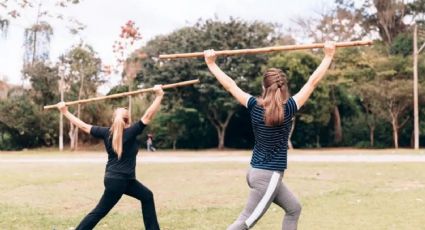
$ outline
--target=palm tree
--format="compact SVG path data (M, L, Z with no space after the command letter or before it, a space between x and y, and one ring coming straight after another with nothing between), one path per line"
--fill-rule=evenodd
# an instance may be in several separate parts
M25 28L24 44L25 50L24 61L24 65L31 65L36 62L39 61L43 62L49 59L49 50L51 38L53 34L53 30L51 26L46 22L37 22L37 23L26 29Z
M8 28L9 26L9 22L10 24L9 20L5 19L0 16L0 34L4 37L8 36L7 35Z

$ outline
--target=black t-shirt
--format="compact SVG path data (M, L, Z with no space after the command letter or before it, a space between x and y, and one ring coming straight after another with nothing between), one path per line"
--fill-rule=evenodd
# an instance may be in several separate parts
M105 177L123 179L134 179L135 177L136 158L139 148L139 144L136 138L139 134L141 134L146 125L140 120L134 123L129 127L124 129L123 136L123 148L121 158L119 159L112 146L112 138L110 134L110 128L108 127L92 126L90 133L95 138L103 139L106 150L108 154L108 160L105 171Z

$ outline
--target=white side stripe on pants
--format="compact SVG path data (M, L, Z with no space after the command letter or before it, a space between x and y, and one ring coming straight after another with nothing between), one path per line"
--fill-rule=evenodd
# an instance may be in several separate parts
M252 213L247 219L245 223L249 229L253 223L258 219L265 210L264 210L269 202L270 202L272 196L278 184L280 176L280 174L274 171L266 191L263 197L258 204Z

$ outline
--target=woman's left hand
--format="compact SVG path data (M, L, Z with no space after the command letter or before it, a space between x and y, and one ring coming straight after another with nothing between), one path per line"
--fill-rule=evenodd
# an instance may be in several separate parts
M209 49L204 51L204 55L205 61L207 65L215 63L217 56L214 50L213 49Z
M335 43L336 42L330 41L326 41L324 46L324 50L325 56L329 57L333 57L335 53L336 48Z
M164 94L164 92L162 88L162 85L155 85L153 88L154 93L155 91L156 96L163 96Z
M68 110L66 105L65 102L58 102L60 103L56 104L56 106L61 113L66 113Z

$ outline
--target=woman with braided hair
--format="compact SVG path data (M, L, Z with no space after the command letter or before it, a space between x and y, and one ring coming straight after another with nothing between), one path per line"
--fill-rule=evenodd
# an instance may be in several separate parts
M293 118L296 112L303 106L325 74L331 63L335 50L335 43L326 41L324 49L325 56L321 63L298 93L291 97L288 91L288 82L284 73L280 69L270 68L263 74L263 92L261 97L256 98L240 89L233 80L220 69L215 62L216 56L214 50L204 50L205 61L209 69L226 90L234 96L236 100L248 109L250 116L255 139L255 144L251 161L251 166L247 174L247 182L250 189L248 200L244 209L235 222L229 226L227 230L244 230L252 228L273 202L282 208L285 212L281 229L290 230L297 229L298 220L301 212L301 206L298 200L282 181L283 175L287 167L287 158L288 138Z

